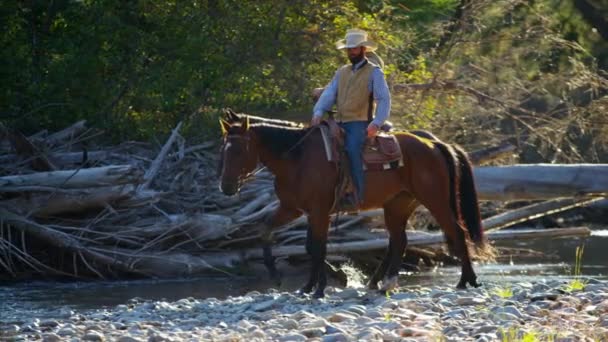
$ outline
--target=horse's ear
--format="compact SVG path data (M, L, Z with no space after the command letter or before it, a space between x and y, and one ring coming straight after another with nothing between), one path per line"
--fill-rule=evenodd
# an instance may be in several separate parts
M244 126L245 131L249 130L250 124L249 116L245 116L245 122L243 124L243 128Z
M222 119L219 119L220 124L222 132L222 136L226 135L228 132L229 127L230 129L230 124L226 121Z
M225 114L226 118L229 122L236 122L240 121L240 119L238 115L230 108L226 108L225 110Z

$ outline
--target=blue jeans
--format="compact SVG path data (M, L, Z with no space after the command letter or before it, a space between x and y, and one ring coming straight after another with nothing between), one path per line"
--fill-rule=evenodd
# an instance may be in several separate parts
M353 180L357 193L358 200L363 202L364 194L364 176L362 155L362 151L367 135L367 129L368 123L365 121L352 121L338 124L345 130L345 148L350 161L350 167Z

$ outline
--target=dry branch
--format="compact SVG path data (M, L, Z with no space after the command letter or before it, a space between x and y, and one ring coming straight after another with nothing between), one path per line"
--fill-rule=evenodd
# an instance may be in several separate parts
M176 139L179 131L182 125L182 122L179 122L172 132L172 133L167 141L160 151L156 158L152 163L149 168L146 172L144 176L144 182L140 186L138 190L143 190L149 187L149 186L158 173L161 166L171 146Z

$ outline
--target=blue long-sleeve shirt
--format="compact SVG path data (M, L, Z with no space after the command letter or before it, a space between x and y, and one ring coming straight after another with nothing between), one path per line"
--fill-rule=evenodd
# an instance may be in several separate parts
M372 122L379 127L389 118L391 102L390 92L383 72L380 68L374 68L368 83L368 89L373 95L373 97L377 104L375 116ZM313 109L313 115L316 117L320 117L326 112L331 110L337 99L337 95L339 80L339 74L337 71L330 83L325 89ZM354 66L354 70L357 70L364 65L365 60L363 60Z

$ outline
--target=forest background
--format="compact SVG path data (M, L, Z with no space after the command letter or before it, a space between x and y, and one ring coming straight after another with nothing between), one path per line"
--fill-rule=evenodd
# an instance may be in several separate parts
M220 137L217 119L224 107L258 115L308 121L312 108L311 89L327 84L337 68L348 60L334 45L350 27L365 29L380 46L378 52L386 64L384 70L393 94L392 122L405 129L427 129L448 142L461 144L468 150L491 146L508 139L520 148L511 162L608 162L608 5L600 0L424 0L318 1L314 0L262 1L157 1L53 0L45 1L3 1L0 5L1 41L0 60L0 121L7 127L31 134L43 129L58 130L84 118L90 125L104 130L111 141L150 140L167 134L180 121L184 120L183 135L202 140Z

